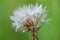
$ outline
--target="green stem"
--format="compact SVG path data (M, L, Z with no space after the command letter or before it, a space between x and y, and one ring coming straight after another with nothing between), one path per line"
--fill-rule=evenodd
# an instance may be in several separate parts
M35 40L35 31L34 26L31 32L32 36L32 40Z

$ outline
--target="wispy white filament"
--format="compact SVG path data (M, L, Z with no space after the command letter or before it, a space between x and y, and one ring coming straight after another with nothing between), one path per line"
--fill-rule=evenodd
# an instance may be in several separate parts
M18 7L20 8L15 9L15 11L13 11L13 16L10 16L10 19L14 22L12 23L15 28L16 31L21 30L23 30L23 32L26 30L23 25L25 24L23 24L24 22L27 18L32 18L30 19L34 21L36 17L40 15L40 20L39 18L40 21L45 23L46 19L46 15L47 17L46 12L46 6L44 9L41 4L39 7L37 3L36 5L31 5L25 6L25 5L22 7Z

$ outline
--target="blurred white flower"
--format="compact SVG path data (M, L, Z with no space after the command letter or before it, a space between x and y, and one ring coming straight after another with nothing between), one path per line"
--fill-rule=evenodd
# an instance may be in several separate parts
M46 22L46 15L47 17L46 10L46 6L44 9L41 4L39 7L38 4L34 5L30 4L32 5L25 6L25 5L22 7L18 7L20 8L15 9L15 11L13 11L13 16L10 16L10 19L14 22L12 23L15 28L16 31L21 30L24 32L28 29L26 28L31 28L31 26L37 25L38 21L40 21L44 23Z

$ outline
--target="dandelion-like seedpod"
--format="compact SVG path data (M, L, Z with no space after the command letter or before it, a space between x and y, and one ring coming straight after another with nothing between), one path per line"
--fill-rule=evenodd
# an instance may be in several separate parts
M33 4L30 5L24 5L23 7L19 7L13 11L13 15L9 17L11 18L10 19L14 22L12 22L13 26L14 27L16 32L20 30L24 31L22 32L30 31L31 32L33 36L33 40L35 40L34 35L34 34L38 29L39 28L35 26L39 23L40 20L42 24L43 22L44 24L49 20L46 20L47 13L46 12L46 7L43 8L41 3L41 5L35 4L37 5L31 5ZM37 37L36 36L36 38L37 38Z

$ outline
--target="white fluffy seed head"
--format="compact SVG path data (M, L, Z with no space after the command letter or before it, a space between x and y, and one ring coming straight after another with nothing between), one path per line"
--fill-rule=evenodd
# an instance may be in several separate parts
M16 11L13 11L13 15L11 16L10 17L10 18L13 22L13 26L15 26L15 30L18 31L19 30L23 30L24 33L26 30L24 26L24 23L27 18L30 18L33 22L37 16L40 16L39 21L40 19L40 21L45 23L46 19L46 15L47 17L46 12L46 6L44 9L41 4L39 7L37 3L36 5L31 5L25 6L24 4L24 6L20 8L20 7L14 10Z

